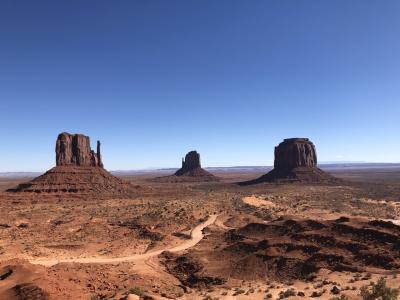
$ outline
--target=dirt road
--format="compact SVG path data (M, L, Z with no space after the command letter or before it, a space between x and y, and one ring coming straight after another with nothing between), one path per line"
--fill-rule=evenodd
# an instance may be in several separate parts
M179 245L171 248L167 248L163 249L142 254L138 254L130 256L122 257L108 258L98 257L76 258L49 259L33 259L29 260L31 264L36 264L45 266L49 267L55 265L59 263L87 263L110 264L124 262L131 262L144 261L152 257L157 256L164 251L177 252L185 250L190 248L196 245L204 236L202 230L216 221L217 215L211 215L206 221L198 225L192 229L191 234L191 238Z

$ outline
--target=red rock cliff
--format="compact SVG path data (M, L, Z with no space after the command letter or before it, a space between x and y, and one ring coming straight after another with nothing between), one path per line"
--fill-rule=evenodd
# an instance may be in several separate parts
M103 167L100 150L100 141L97 142L97 153L90 149L90 137L80 134L70 134L65 132L58 135L56 143L56 166L66 166L71 165L80 166L84 166Z

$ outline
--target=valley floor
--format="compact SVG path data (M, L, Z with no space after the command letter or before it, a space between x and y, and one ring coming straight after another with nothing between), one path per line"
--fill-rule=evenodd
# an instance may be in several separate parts
M145 189L134 198L103 198L99 195L86 195L59 193L0 193L0 299L122 299L136 295L149 299L302 299L306 298L329 299L342 294L352 299L360 299L360 288L384 277L388 286L400 289L400 174L364 170L358 173L337 171L334 175L349 180L334 184L263 184L241 187L235 183L257 177L255 173L226 173L216 174L224 180L216 183L155 182L150 179L158 174L124 177ZM0 182L2 190L18 183L17 179Z

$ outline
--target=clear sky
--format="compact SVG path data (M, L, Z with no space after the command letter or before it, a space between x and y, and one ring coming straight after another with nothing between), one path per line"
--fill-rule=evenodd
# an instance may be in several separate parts
M105 167L112 170L179 166L181 157L190 150L196 149L201 153L203 166L272 165L273 149L282 139L290 137L309 137L316 145L320 161L400 162L400 0L338 0L333 1L261 0L247 1L225 0L153 0L122 1L80 0L37 1L1 0L0 7L0 171L44 171L55 164L55 137L63 131L90 135L94 147L95 140L101 139Z

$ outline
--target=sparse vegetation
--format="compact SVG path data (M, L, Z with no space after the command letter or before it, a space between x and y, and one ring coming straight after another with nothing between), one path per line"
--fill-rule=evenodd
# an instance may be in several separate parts
M288 289L285 291L281 291L279 294L279 299L283 299L287 298L291 296L295 296L296 294L295 290L291 288L292 289Z
M233 296L237 296L238 295L246 293L245 292L245 290L238 288L237 288L234 293Z
M219 300L219 298L217 297L213 297L209 295L208 295L202 299L205 300Z
M271 186L270 193L286 197L273 199L279 209L292 216L265 222L241 208L243 194L238 194L237 187L218 182L218 191L213 191L208 198L204 197L213 186L191 184L178 189L178 185L163 185L167 191L158 188L162 185L145 182L151 189L148 195L136 199L111 199L106 202L80 196L39 195L45 200L31 205L36 198L32 195L5 194L0 208L8 213L2 216L0 227L3 243L0 248L6 259L14 249L13 239L20 248L15 250L15 256L29 255L34 261L36 256L47 254L44 258L52 260L58 248L73 258L77 250L86 252L88 257L106 256L112 258L146 254L152 239L159 240L153 233L158 233L166 237L161 241L155 243L156 249L167 249L160 257L160 267L169 272L159 272L150 279L147 269L141 269L141 264L81 264L82 272L75 272L74 277L80 281L62 287L71 297L89 299L94 294L101 292L96 299L111 297L122 299L130 294L134 294L143 299L147 293L170 299L176 298L184 292L187 298L212 299L216 297L224 298L233 296L254 299L258 297L268 300L287 299L325 299L338 300L363 299L360 295L360 286L367 285L363 292L367 299L375 299L373 288L379 279L378 272L387 275L386 287L399 288L399 259L397 248L398 226L382 227L378 221L372 222L373 218L384 219L386 212L385 204L370 205L371 200L354 204L353 200L370 195L361 186L354 190L352 186L346 187L315 186L311 189L288 185ZM184 255L167 251L177 244L186 243L177 233L185 234L187 239L200 218L222 208L223 212L215 224L206 229L209 238L202 241ZM349 215L352 209L366 218L348 218L346 222L339 222L323 217L316 223L308 211L316 208L328 209L336 205L342 209L339 213ZM44 282L52 283L73 270L67 265L45 275ZM227 264L242 282L234 286L223 282L227 269ZM265 274L265 266L256 254L268 250L269 255L274 257ZM231 263L242 258L247 253L252 261L260 265ZM397 299L391 290L377 299ZM86 271L93 278L87 287L79 288L86 280ZM265 187L253 186L254 192L264 196ZM111 288L118 285L118 289L102 290L104 277ZM175 287L175 281L170 274L183 281L181 288ZM23 230L17 227L23 221L32 225ZM230 255L231 261L221 261L221 255ZM220 279L211 277L215 272L222 275ZM53 235L43 235L53 229L57 232ZM276 260L283 264L282 268L272 263ZM41 219L50 220L49 224L36 221ZM390 260L380 259L383 252ZM84 239L94 242L88 246ZM295 232L286 233L289 227ZM344 266L344 272L336 269ZM132 182L144 180L134 178ZM298 239L290 238L294 233ZM295 215L301 211L301 218ZM254 285L264 279L261 285ZM256 281L247 280L254 277Z
M133 287L135 288L131 288L129 291L130 294L135 294L133 295L141 296L143 295L143 291L138 287Z
M313 298L321 297L322 296L324 292L322 291L313 291L311 295L312 299Z
M362 287L360 291L362 292L360 294L363 299L364 300L379 300L377 299L386 300L397 300L400 293L399 289L393 289L391 288L386 286L386 281L382 276L375 285L375 283L373 283L370 287L367 285Z
M345 295L339 295L341 296L337 296L330 299L331 300L349 300L349 298Z
M317 278L317 274L313 272L314 273L310 273L305 276L305 280L308 281L314 281L315 278Z

